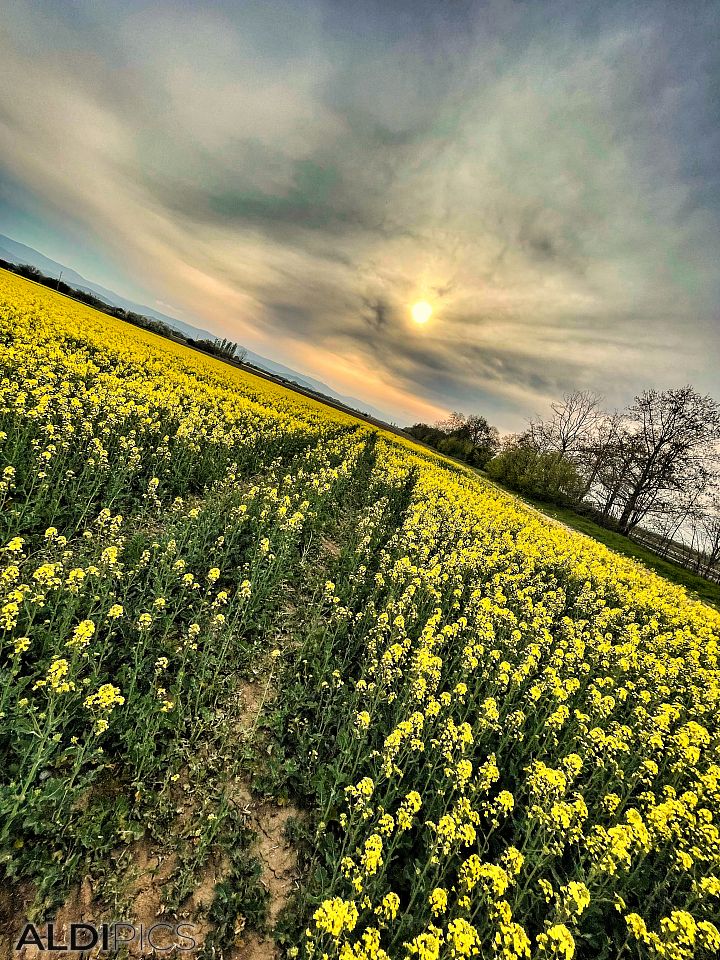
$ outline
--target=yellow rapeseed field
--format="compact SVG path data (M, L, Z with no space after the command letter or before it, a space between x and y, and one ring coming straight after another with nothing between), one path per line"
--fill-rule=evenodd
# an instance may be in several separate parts
M71 886L90 874L115 890L109 859L144 835L172 831L179 794L192 814L174 900L180 904L205 861L220 848L235 858L222 894L235 916L262 929L264 895L236 851L250 847L231 799L230 780L244 777L257 791L305 810L294 837L301 856L301 884L274 933L289 957L352 960L482 958L703 957L720 953L720 615L647 570L537 515L471 473L343 414L0 272L0 872L6 884L32 883L37 911L51 912ZM261 712L240 736L233 706L240 686L262 661L267 679Z

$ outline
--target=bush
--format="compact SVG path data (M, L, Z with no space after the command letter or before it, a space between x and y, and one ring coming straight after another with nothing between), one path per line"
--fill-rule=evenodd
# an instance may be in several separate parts
M490 477L521 493L544 501L562 505L575 505L581 500L584 490L584 484L573 463L560 453L539 451L531 446L520 444L504 450L487 464L487 472Z
M469 462L472 456L473 450L473 445L470 441L451 436L442 438L438 443L434 445L439 451L453 458Z

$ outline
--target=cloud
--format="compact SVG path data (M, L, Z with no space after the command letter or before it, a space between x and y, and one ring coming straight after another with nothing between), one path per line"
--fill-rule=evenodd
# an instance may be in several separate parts
M376 331L381 331L387 327L390 321L390 308L388 302L380 296L375 298L363 298L364 305L367 309L364 318L367 324Z
M692 381L711 391L718 360L718 151L717 60L711 41L716 4L699 5L554 3L370 4L362 13L348 3L199 4L157 4L79 3L71 6L13 3L0 42L0 166L56 212L83 224L99 247L158 296L218 331L289 363L301 355L311 375L335 370L334 387L364 382L378 406L391 396L404 417L429 407L478 409L510 427L569 387L598 388L619 405L645 386ZM420 298L435 304L433 322L422 332L410 325L408 307Z

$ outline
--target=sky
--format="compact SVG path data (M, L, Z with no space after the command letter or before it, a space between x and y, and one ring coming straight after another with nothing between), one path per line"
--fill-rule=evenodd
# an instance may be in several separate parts
M435 421L452 409L481 413L503 430L517 430L567 390L590 389L603 395L609 408L625 406L639 390L691 384L718 397L720 354L720 2L471 0L224 0L164 3L6 0L0 27L0 230L124 295L211 330L385 409L396 422ZM414 325L409 308L420 299L434 307L428 324Z

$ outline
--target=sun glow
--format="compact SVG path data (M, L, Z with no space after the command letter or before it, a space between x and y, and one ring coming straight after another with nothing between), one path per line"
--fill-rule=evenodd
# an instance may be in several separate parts
M433 312L432 307L427 301L418 301L411 307L411 314L415 323L420 324L424 324L428 322Z

